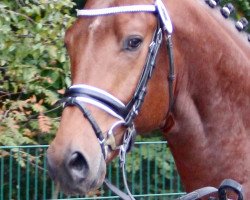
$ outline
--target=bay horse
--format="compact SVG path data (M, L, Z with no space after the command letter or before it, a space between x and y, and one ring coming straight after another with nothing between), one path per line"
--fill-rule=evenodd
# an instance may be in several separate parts
M211 9L204 0L162 0L163 6L166 10L159 8L161 0L108 0L88 0L85 6L85 10L79 10L77 21L66 31L65 42L71 62L72 85L66 93L64 101L64 109L58 131L48 150L47 160L50 175L58 183L64 192L72 194L84 194L99 187L104 181L106 170L106 163L116 157L126 143L128 149L136 130L142 135L156 129L160 129L170 148L186 191L189 192L208 185L217 188L223 179L229 178L237 181L244 187L244 195L246 199L250 199L250 53L250 45L247 41L247 35L237 30L232 21L226 19L222 16L217 8ZM168 42L167 49L164 42L159 42L164 36ZM153 12L157 2L158 13ZM163 23L164 35L160 32ZM137 10L136 5L144 5ZM162 21L157 20L160 14ZM130 6L128 12L125 6Z

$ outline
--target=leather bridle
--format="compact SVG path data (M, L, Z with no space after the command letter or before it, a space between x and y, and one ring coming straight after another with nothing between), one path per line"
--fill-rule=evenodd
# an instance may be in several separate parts
M98 88L92 86L80 84L71 86L66 92L64 98L60 101L64 103L64 107L69 106L77 106L83 113L85 117L90 123L98 139L102 149L104 158L108 157L107 156L106 146L107 142L113 133L112 129L116 128L116 126L122 126L127 127L128 132L135 134L134 125L134 118L138 115L147 91L147 86L154 70L156 57L162 41L163 35L163 31L165 32L170 63L169 66L169 84L170 110L172 109L173 103L173 89L174 73L173 50L171 38L172 30L172 24L168 14L161 0L156 0L155 5L138 5L117 7L89 10L78 10L78 17L87 16L93 16L108 15L120 13L143 12L155 13L159 22L150 45L146 61L140 79L133 96L129 102L125 105L118 99L112 95ZM93 117L86 107L85 104L91 104L105 111L119 120L108 132L108 138L104 138L101 130Z
M67 90L64 97L61 101L64 105L64 107L69 106L77 106L91 125L99 141L104 158L105 160L109 149L114 150L119 150L119 156L122 169L123 172L124 184L127 190L129 197L121 192L113 191L116 193L120 193L119 195L123 195L123 199L134 199L131 194L127 186L125 171L126 153L130 150L135 138L136 132L134 124L134 118L138 115L146 94L148 83L154 70L156 58L159 49L164 35L165 36L169 57L169 91L170 103L169 107L172 111L173 101L173 89L174 73L173 50L171 36L173 30L171 20L165 7L161 0L156 0L154 5L136 5L115 7L100 9L78 10L78 17L102 16L121 13L125 13L146 12L155 14L158 20L158 24L151 43L149 49L145 64L140 79L133 96L129 102L125 105L117 98L103 90L87 85L73 85ZM101 129L89 110L87 109L86 104L91 104L105 111L119 120L113 124L109 130L106 139ZM117 146L115 140L114 129L121 126L126 128L124 135L123 142L120 146ZM111 185L107 180L106 183L111 189L115 187Z
M126 153L130 150L135 138L136 134L134 123L134 119L138 115L146 94L148 83L154 70L155 66L156 57L164 36L166 43L169 60L169 69L168 74L169 88L169 113L172 112L174 102L173 87L173 83L175 79L174 66L174 60L172 38L173 27L168 13L164 5L161 0L155 0L155 5L137 5L114 7L99 9L92 9L78 10L77 15L80 17L103 16L122 13L130 13L143 12L152 13L156 16L158 23L151 44L149 45L149 49L145 64L140 79L133 96L129 102L126 105L112 95L105 91L95 87L83 84L77 85L72 85L66 92L64 97L60 102L64 104L64 107L71 106L77 106L91 125L99 141L104 159L107 159L108 150L119 150L119 156L121 168L122 168L124 185L127 191L128 195L121 191L107 180L104 181L111 190L125 200L135 200L130 191L127 184L125 168L126 158ZM111 127L107 133L106 139L101 129L89 110L87 109L86 104L91 104L103 110L118 119ZM114 131L118 126L125 127L125 132L123 138L123 143L119 146L116 145ZM197 190L195 194L199 197L218 191L218 190L212 187L207 187L204 189ZM189 199L195 193L192 193L178 199Z

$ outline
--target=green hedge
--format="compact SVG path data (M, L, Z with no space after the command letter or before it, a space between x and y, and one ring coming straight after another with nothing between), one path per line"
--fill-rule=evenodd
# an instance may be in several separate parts
M51 1L45 0L37 1L33 0L19 1L1 0L0 5L0 86L0 144L5 145L14 145L27 144L39 142L47 142L49 136L48 133L54 132L58 121L55 115L48 115L46 113L58 99L60 95L60 89L63 89L70 85L69 66L69 62L63 42L65 29L71 24L74 19L70 12L74 5L72 1L68 0L58 1Z

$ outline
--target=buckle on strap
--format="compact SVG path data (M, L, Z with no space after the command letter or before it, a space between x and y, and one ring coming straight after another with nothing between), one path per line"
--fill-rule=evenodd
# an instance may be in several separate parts
M121 198L121 199L126 200L135 200L135 199L131 193L127 183L126 171L125 167L126 163L126 153L131 150L132 145L134 144L134 140L136 135L136 131L134 125L133 123L131 126L127 128L126 132L124 134L123 140L123 144L117 147L115 144L112 148L112 144L110 146L112 150L113 147L115 151L116 150L119 149L119 153L120 167L122 170L122 174L124 186L127 193L127 194L123 192L118 188L111 183L106 179L104 181L110 190L111 190ZM109 143L115 143L114 138L113 130L119 125L123 125L126 123L123 121L118 121L112 126L108 133L108 138L105 143L107 144Z
M218 191L219 193L219 199L222 200L227 200L228 198L227 199L227 195L226 191L228 190L231 190L235 192L238 196L238 200L242 200L244 199L243 192L243 186L237 182L231 179L225 179L221 184Z
M131 125L133 126L128 127L126 132L124 134L123 140L123 144L119 147L120 149L119 155L120 163L121 166L126 163L126 153L130 151L131 150L134 143L134 140L136 136L136 132L134 124Z
M238 200L244 200L243 195L243 186L239 183L231 179L225 179L221 184L219 188L220 189L217 189L213 187L206 187L196 190L185 195L174 200L197 200L214 193L215 195L218 191L218 195L219 199L216 197L209 197L209 199L214 200L228 200L226 191L229 190L231 190L235 192L238 196Z
M112 151L113 150L114 151L118 149L119 147L118 148L115 141L114 130L114 129L118 127L119 126L125 125L125 121L124 120L120 120L120 121L115 122L111 127L108 132L107 135L107 137L105 141L105 145L106 147L110 147Z

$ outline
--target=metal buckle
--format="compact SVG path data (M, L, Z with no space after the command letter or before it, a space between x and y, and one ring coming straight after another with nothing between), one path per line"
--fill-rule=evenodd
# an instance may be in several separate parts
M219 199L222 200L226 200L227 198L227 190L231 190L235 192L238 196L238 200L243 200L244 198L243 194L244 194L243 190L243 186L237 182L231 179L225 179L221 184L218 191L219 193Z
M116 144L114 134L114 130L116 127L124 125L126 123L122 120L115 122L111 127L108 132L107 135L107 139L106 137L104 144L105 142L105 148L107 152L107 149L108 147L112 150L114 151L118 149L117 145Z
M122 166L126 161L126 154L131 148L132 143L131 145L132 141L133 143L133 137L136 133L136 131L133 123L132 126L128 127L124 135L123 139L123 143L120 147L119 157L120 161L120 165Z

